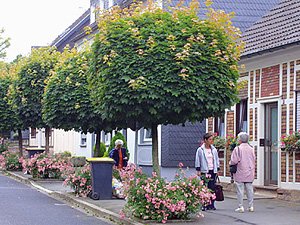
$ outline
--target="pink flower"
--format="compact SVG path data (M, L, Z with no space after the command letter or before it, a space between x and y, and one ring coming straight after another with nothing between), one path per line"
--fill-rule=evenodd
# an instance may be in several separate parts
M184 166L183 163L179 163L179 166L180 168Z

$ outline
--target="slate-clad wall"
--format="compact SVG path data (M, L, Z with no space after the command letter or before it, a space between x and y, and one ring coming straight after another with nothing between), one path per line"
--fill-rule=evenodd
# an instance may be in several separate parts
M195 154L197 149L200 145L201 141L203 140L203 136L206 131L205 121L201 122L198 122L194 124L186 123L184 127L183 126L173 125L162 126L162 134L161 159L161 167L177 167L180 162L181 162L186 166L190 167L194 167L195 158Z

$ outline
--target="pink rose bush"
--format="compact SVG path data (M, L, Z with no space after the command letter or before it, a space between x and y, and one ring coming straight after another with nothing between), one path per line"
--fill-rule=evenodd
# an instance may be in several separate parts
M169 182L164 178L158 177L155 172L150 176L144 174L140 168L136 168L135 164L129 164L126 168L122 169L114 168L115 172L123 184L123 197L126 197L127 201L125 209L120 212L121 215L126 216L132 215L145 220L155 220L159 222L166 223L167 220L174 219L188 219L190 215L198 213L203 216L200 212L202 205L210 202L210 198L214 196L201 180L200 181L196 175L193 175L188 177L184 176L186 171L182 169L182 162L179 166L178 173L175 174L175 178Z
M72 165L69 158L65 156L62 156L58 154L54 156L44 153L40 153L42 154L36 154L32 157L29 159L24 159L22 163L24 171L28 171L33 177L34 178L62 178L63 174L67 171L72 167Z
M16 152L12 150L8 150L3 152L0 154L0 165L2 169L11 170L21 170L23 169L22 162L24 159L23 157L19 157L19 153Z
M8 150L8 138L4 139L3 137L0 137L0 153L1 153Z
M74 190L77 197L81 196L82 197L87 197L90 192L91 192L92 188L91 169L91 168L90 164L87 164L82 167L78 167L78 168L71 167L66 173L66 177L63 183L64 186L69 186Z

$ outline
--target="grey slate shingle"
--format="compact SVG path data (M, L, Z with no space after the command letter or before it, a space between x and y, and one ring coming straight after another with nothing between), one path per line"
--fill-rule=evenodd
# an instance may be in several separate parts
M282 0L213 0L214 3L210 6L216 10L224 10L226 13L235 12L235 16L232 20L234 26L238 27L243 32L251 26L280 2ZM205 8L204 0L203 0L201 4L203 10L201 10L199 14L200 18L205 16L205 12L204 8ZM184 0L184 5L188 5L192 0ZM173 6L177 5L178 1L172 1L171 5Z
M300 41L300 0L284 0L270 11L270 12L265 15L246 31L243 35L243 39L247 44L244 49L243 56L245 56L285 45L294 43Z

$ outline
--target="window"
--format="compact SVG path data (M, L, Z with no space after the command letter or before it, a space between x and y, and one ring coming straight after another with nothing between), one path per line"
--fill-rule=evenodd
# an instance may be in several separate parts
M248 114L247 99L242 99L236 106L236 135L237 135L241 132L248 132L248 122L247 120Z
M31 138L35 138L36 136L36 129L30 128L30 130Z
M218 136L223 137L225 136L225 128L224 117L220 118L215 118L214 129L215 132L218 133Z
M81 134L81 141L80 145L82 146L86 146L87 142L87 138L86 134L82 133Z
M151 142L152 140L152 134L151 129L149 129L141 128L139 132L140 138L140 142L141 144L147 142Z
M106 135L105 133L104 141L105 145L110 145L111 137L111 133L107 133Z
M152 133L150 128L148 129L144 129L144 141L151 141L152 139Z

